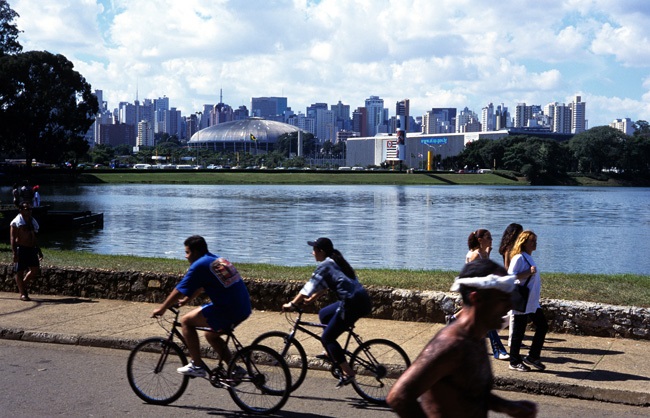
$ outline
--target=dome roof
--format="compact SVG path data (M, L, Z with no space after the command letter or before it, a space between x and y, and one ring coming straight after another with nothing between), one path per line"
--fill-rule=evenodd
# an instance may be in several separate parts
M194 144L203 143L227 143L248 141L252 142L251 138L251 134L255 137L258 143L268 143L275 144L280 135L299 131L298 127L280 122L258 118L249 118L244 120L240 120L222 123L208 127L197 132L192 136L189 142Z

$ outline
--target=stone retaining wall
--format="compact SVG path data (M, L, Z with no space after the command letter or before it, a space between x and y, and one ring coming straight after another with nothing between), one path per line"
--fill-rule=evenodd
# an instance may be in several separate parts
M181 276L139 272L118 272L103 270L44 267L42 276L31 285L32 293L62 295L89 298L98 298L128 300L144 302L160 303L178 282ZM650 340L650 309L644 308L548 299L542 299L542 305L548 318L551 331L581 335L633 338ZM400 321L444 322L444 316L455 311L459 305L459 296L453 293L369 287L374 307L372 317ZM258 310L279 310L280 305L295 295L304 283L273 282L253 279L246 279L254 308ZM0 265L0 291L16 292L14 277L10 265ZM332 299L324 301L310 308L314 313L322 304L330 303Z

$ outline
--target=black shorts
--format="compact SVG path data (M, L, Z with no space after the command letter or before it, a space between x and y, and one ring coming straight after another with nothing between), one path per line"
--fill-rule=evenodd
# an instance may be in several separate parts
M38 255L39 253L38 249L34 247L24 247L18 246L17 249L18 260L14 267L14 271L17 272L26 270L32 267L40 267L40 263Z

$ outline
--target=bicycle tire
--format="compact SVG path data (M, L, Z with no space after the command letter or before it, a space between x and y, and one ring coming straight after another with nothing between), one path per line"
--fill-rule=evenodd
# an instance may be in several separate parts
M352 382L353 389L364 399L373 403L385 405L388 393L397 379L410 365L410 360L404 350L394 342L383 339L376 339L365 342L354 351L350 359L350 365L356 373L355 378Z
M189 377L177 373L177 368L187 365L187 359L181 348L176 344L163 338L149 338L139 343L130 353L127 363L127 376L129 384L136 395L147 403L159 405L167 405L178 399L187 388Z
M280 331L272 331L261 334L253 341L252 345L260 344L270 347L283 356L289 368L291 377L291 392L295 391L303 382L306 376L308 365L306 353L300 342L293 337L288 345L286 344L290 334Z
M289 369L281 355L271 348L261 345L250 345L235 353L228 367L227 376L224 382L228 385L228 391L233 400L243 411L253 414L270 414L279 410L287 401L291 392L291 379ZM239 374L242 368L245 373Z

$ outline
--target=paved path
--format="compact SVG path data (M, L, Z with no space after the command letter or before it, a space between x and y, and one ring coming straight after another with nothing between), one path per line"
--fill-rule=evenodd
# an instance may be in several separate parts
M650 406L650 341L614 338L584 337L552 333L547 336L542 358L547 367L545 372L518 373L508 369L508 362L492 360L497 387L502 389L645 406ZM64 296L32 295L32 302L21 302L14 293L0 292L0 338L130 349L135 342L146 337L164 335L156 320L149 318L156 304L100 299L90 299ZM362 319L355 328L365 340L373 338L387 338L401 345L413 360L434 334L441 328L441 324ZM282 313L269 311L254 311L253 315L236 329L236 335L243 344L249 344L257 335L269 330L289 330L289 325ZM320 344L308 338L301 340L308 355L312 356L321 352ZM501 331L502 338L507 340L507 331Z

